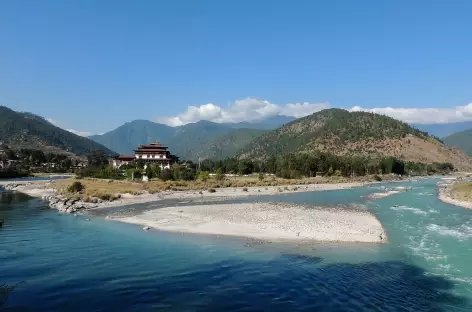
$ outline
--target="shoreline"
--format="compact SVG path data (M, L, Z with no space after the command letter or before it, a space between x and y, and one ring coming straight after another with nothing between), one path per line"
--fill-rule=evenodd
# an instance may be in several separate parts
M438 185L439 190L438 191L438 199L443 202L449 204L467 209L472 209L472 202L464 201L453 198L451 194L453 185L458 182L457 179L451 179L446 181L450 181L450 182L442 185Z
M365 210L339 208L307 207L299 205L264 203L224 203L216 204L208 203L198 205L158 208L130 217L108 216L104 219L143 226L144 231L154 229L169 232L238 237L267 241L312 242L387 243L387 235L382 225L375 215ZM87 203L65 197L56 193L49 181L22 181L24 182L6 184L5 189L21 192L33 197L40 198L49 202L49 206L63 212L74 213L84 210L123 206L141 203L150 203L168 199L217 198L221 200L262 195L274 195L288 193L335 190L349 189L366 185L366 182L303 185L286 187L283 193L279 191L282 186L237 188L221 188L217 192L175 191L168 191L155 194L146 194L138 195L124 194L117 200L109 202Z
M144 226L143 230L156 230L170 232L238 237L271 241L286 241L309 242L317 241L334 242L387 243L387 235L380 221L370 212L353 209L312 207L306 207L298 205L263 203L243 203L229 204L217 204L169 207L152 210L130 217L106 217L109 220Z
M337 183L315 184L293 185L286 185L263 187L237 187L219 188L215 192L203 191L165 191L153 194L147 193L138 195L126 194L120 194L120 198L112 201L100 200L94 203L78 200L57 194L55 189L52 188L49 180L42 180L40 181L2 181L1 185L7 190L20 192L35 198L40 198L49 202L50 207L63 212L75 213L81 210L99 209L154 202L167 199L218 198L222 200L233 198L242 198L251 196L272 195L276 195L303 192L323 191L349 189L363 186L371 183L369 182L357 182Z

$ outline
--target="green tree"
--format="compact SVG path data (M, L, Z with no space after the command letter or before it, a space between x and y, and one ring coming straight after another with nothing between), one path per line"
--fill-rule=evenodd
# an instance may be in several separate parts
M221 168L218 168L216 171L215 179L218 181L221 181L225 179L225 175L223 173Z

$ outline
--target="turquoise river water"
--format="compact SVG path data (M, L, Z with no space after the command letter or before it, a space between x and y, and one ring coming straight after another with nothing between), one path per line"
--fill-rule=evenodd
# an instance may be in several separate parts
M0 310L11 311L472 311L472 211L440 202L437 198L437 178L411 182L373 185L350 190L301 193L243 199L237 201L271 201L307 204L315 206L356 207L369 210L377 216L387 230L389 242L385 244L317 243L308 244L280 243L247 245L247 239L170 233L156 231L146 232L138 226L107 221L102 216L112 213L135 213L141 210L159 208L157 204L135 205L76 217L49 209L43 201L13 192L0 192L0 220L5 220L0 232L0 284L17 285L8 298L0 290ZM363 196L392 185L411 186L413 190L377 200L368 200Z

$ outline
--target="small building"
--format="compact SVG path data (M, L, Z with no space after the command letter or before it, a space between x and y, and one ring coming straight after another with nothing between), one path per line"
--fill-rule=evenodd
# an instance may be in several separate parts
M135 160L135 156L131 155L130 156L126 155L121 155L116 157L112 159L113 167L118 168L122 166L123 165L127 165Z
M178 161L178 157L171 154L167 147L162 145L158 142L147 145L140 145L135 151L135 156L129 156L121 155L113 159L113 167L120 167L121 165L128 164L133 161L143 161L147 165L151 164L155 164L159 165L163 169L169 169L172 164Z

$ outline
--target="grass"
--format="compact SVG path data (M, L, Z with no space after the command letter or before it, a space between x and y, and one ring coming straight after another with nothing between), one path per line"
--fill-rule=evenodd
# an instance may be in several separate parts
M145 193L153 194L166 191L206 191L213 192L220 188L242 188L245 192L250 187L261 187L280 186L279 191L281 192L296 188L296 185L334 183L361 182L367 182L376 180L373 176L352 178L340 177L324 177L293 179L286 179L271 177L261 180L256 176L251 176L247 177L231 177L221 181L211 178L206 181L167 181L153 180L149 182L133 182L125 180L113 180L86 178L78 180L73 178L62 180L57 180L52 182L54 188L61 194L67 196L81 199L85 201L108 200L116 200L123 194L139 195ZM83 185L83 191L74 193L67 189L74 183L78 181Z
M455 199L463 201L467 201L472 202L472 182L458 182L453 185L451 192L452 197Z

